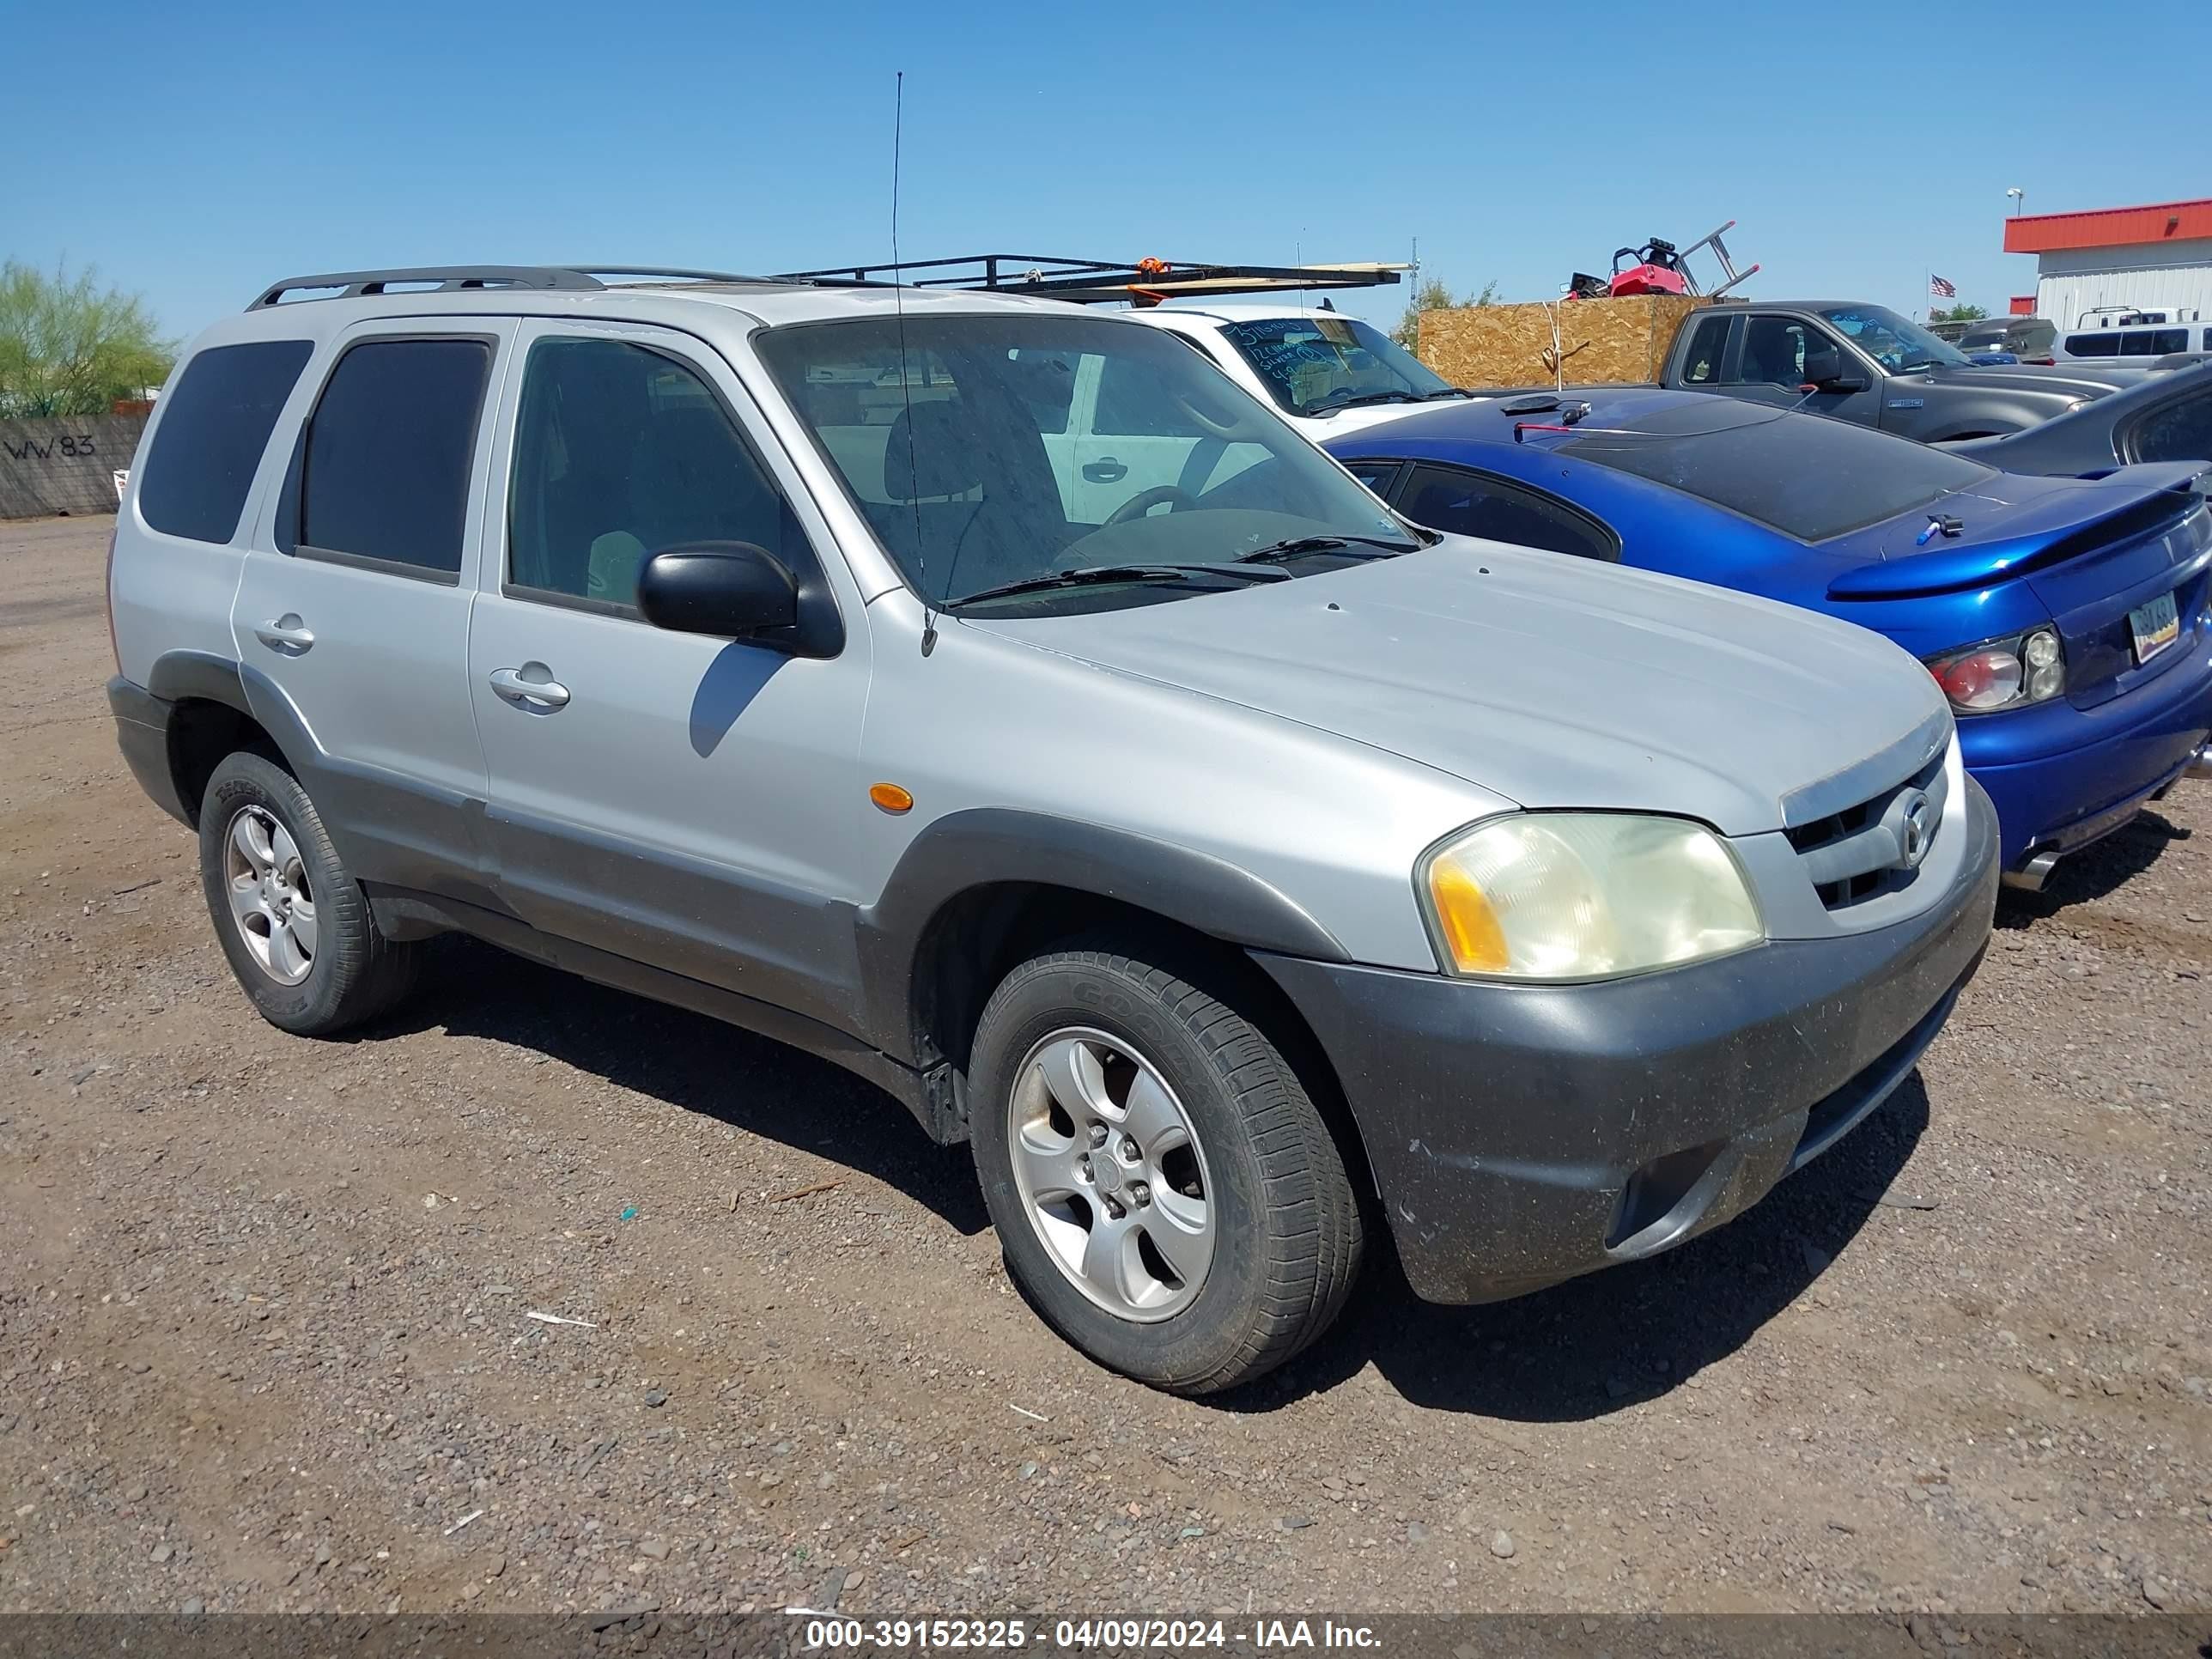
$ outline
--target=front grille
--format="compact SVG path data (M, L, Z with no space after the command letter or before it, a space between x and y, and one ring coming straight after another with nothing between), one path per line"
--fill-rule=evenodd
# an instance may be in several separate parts
M1785 831L1825 909L1843 910L1911 886L1931 852L1939 832L1949 786L1942 749L1914 774L1886 789L1829 815ZM1907 864L1905 810L1914 793L1925 795L1928 803L1918 816L1923 828L1921 859Z

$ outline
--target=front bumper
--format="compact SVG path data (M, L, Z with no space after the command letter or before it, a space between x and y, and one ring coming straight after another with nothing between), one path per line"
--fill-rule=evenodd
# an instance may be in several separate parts
M1302 1013L1329 1054L1361 1134L1410 1284L1424 1299L1452 1304L1496 1301L1669 1248L1739 1213L1871 1113L1907 1074L1942 1024L1987 942L1998 880L1996 819L1984 793L1968 783L1967 855L1950 890L1916 919L1861 934L1769 943L1711 963L1591 985L1516 986L1254 953Z

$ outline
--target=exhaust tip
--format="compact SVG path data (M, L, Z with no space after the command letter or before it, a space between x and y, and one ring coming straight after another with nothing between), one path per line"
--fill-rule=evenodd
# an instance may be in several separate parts
M2057 850L2046 848L2032 854L2015 868L2004 872L2002 877L2002 885L2034 893L2042 891L2051 872L2062 855Z
M2212 780L2212 744L2207 744L2194 755L2184 770L2183 776L2202 780Z

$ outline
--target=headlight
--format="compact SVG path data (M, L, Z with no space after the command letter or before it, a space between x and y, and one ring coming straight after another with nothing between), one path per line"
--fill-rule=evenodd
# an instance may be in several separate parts
M2061 636L2051 628L2040 627L2020 635L1982 642L1925 659L1925 664L1955 709L1964 713L1991 712L2055 698L2065 690L2065 668Z
M1417 876L1443 960L1459 975L1559 981L1626 975L1723 954L1765 938L1758 908L1733 854L1718 836L1698 824L1672 817L1565 812L1522 814L1491 820L1447 841L1428 854Z

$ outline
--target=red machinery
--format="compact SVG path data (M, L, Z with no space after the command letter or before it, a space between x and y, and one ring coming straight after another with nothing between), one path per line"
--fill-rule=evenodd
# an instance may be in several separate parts
M1576 272L1569 287L1568 298L1600 298L1650 295L1698 294L1702 292L1686 264L1689 255L1710 247L1726 279L1709 294L1718 296L1759 271L1757 263L1740 271L1735 266L1721 238L1736 224L1730 220L1705 237L1680 250L1664 240L1653 238L1641 247L1622 247L1615 252L1609 279ZM1637 262L1624 270L1624 259Z

